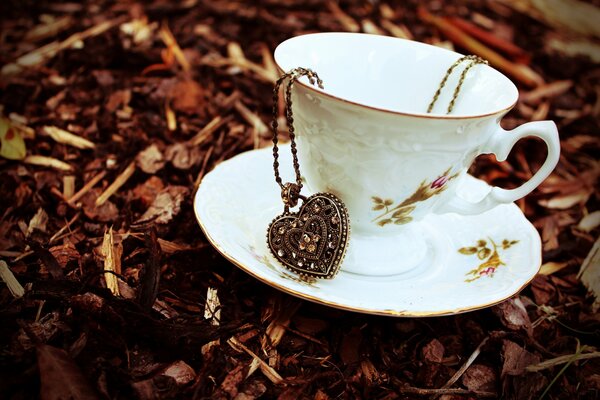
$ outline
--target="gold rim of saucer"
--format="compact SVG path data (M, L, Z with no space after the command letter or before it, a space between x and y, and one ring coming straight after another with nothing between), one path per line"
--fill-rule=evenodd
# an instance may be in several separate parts
M518 288L507 291L505 295L501 295L497 298L484 302L463 307L459 307L430 311L396 309L384 307L376 308L362 307L329 300L320 296L309 293L300 289L292 288L287 285L265 275L258 269L247 262L238 261L234 255L227 250L213 236L202 218L199 205L208 200L205 192L200 200L198 189L194 198L194 212L200 226L208 241L223 257L234 265L258 280L281 291L312 302L348 311L358 312L375 315L403 317L427 317L452 315L482 309L502 302L520 292L534 279L541 267L541 257L534 257L528 269L528 276L523 278L522 284ZM247 156L256 151L251 151L234 157ZM198 188L204 184L210 173L204 177ZM539 234L534 237L528 236L539 242ZM261 231L260 237L264 236Z
M329 301L298 291L289 288L267 279L257 274L250 268L239 262L231 255L226 252L212 237L203 223L197 212L196 206L194 211L199 224L206 237L213 247L226 259L233 264L261 282L284 292L295 296L302 299L311 301L318 304L329 306L347 311L364 313L374 315L404 317L424 317L447 316L473 311L489 307L503 302L521 292L524 288L528 286L538 273L541 267L541 262L538 266L535 274L513 293L499 300L464 308L459 308L439 311L429 312L402 311L390 309L381 310L358 307L354 307Z

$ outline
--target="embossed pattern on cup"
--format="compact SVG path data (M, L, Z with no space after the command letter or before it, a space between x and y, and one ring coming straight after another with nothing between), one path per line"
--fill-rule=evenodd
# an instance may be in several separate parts
M460 58L460 54L417 42L373 35L344 33L324 33L300 36L281 43L275 51L275 59L280 69L287 70L299 66L314 69L324 81L325 88L321 90L301 81L295 85L293 100L301 168L310 190L332 192L347 204L353 230L357 233L396 234L409 224L433 212L481 213L501 203L511 202L529 193L549 174L559 160L559 142L555 125L548 121L526 124L512 131L503 131L499 124L501 119L514 105L519 92L509 79L489 66L477 65L471 69L451 115L443 114L458 80L459 72L450 77L431 115L426 113L427 106L447 68ZM494 153L500 161L505 159L515 142L524 136L538 136L546 142L549 150L546 162L537 174L520 188L507 190L495 187L485 198L475 204L456 197L456 188L477 156L484 153Z

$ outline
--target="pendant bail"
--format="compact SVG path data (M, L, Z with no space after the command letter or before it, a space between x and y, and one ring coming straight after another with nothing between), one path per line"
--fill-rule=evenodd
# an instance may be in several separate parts
M289 182L283 185L281 192L281 197L286 209L290 207L295 207L298 203L299 198L301 197L300 194L301 188L298 184Z

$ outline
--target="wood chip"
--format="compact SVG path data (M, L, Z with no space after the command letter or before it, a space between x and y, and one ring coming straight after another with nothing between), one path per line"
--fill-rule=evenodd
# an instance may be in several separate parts
M74 195L75 185L75 176L71 175L67 175L63 177L63 192L62 194L65 199L69 199L70 198Z
M406 39L410 40L414 39L413 35L408 28L404 25L398 25L387 19L382 19L380 23L381 23L382 27L389 31L392 35L398 38Z
M595 211L588 214L581 219L577 226L578 229L585 232L590 232L600 225L600 211Z
M210 321L211 325L218 326L220 325L221 313L220 301L217 293L217 289L210 287L207 290L206 301L204 311L204 318ZM206 344L202 346L201 350L201 354L206 355L212 347L219 345L220 341L217 339Z
M567 262L547 262L542 265L540 269L539 274L544 275L551 275L561 270L569 265L569 263Z
M7 286L13 297L18 298L22 297L24 295L25 291L23 287L14 276L13 272L9 268L7 264L4 260L0 260L0 279L5 282Z
M363 32L370 34L384 35L385 37L386 33L372 21L369 19L363 19L362 22L362 28Z
M339 6L336 1L328 1L327 6L329 10L342 26L346 31L353 32L360 32L360 25L351 17L343 11Z
M121 274L121 264L122 246L120 243L115 245L112 227L104 234L104 237L101 249L101 253L104 258L104 271L109 271L104 273L104 277L106 282L107 288L116 296L120 296L118 277L113 273Z
M67 14L66 16L55 18L51 21L36 26L27 32L24 38L25 41L33 42L38 41L49 38L54 37L71 26L73 22L73 18Z
M26 237L29 237L36 229L42 232L46 232L46 226L49 218L47 214L44 209L40 207L30 221L26 233Z
M23 161L24 163L37 166L53 168L59 170L68 172L73 171L73 167L65 162L59 160L51 157L36 155L31 155L26 157Z
M88 140L72 133L62 129L55 126L44 126L42 129L43 132L49 136L54 140L59 143L65 144L81 149L91 149L95 148L95 144Z

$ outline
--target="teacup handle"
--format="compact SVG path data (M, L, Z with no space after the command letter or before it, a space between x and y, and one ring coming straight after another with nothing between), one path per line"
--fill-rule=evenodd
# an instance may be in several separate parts
M516 142L523 138L533 136L541 138L546 144L548 151L547 158L539 170L526 182L516 189L505 189L494 186L488 194L481 200L474 203L456 196L452 197L449 201L439 207L435 212L440 213L454 212L465 215L479 214L491 209L500 204L510 203L522 198L531 192L547 178L558 163L560 154L560 144L557 127L553 121L538 121L524 124L510 131L506 131L500 127L483 147L481 154L495 154L498 161L505 161Z

